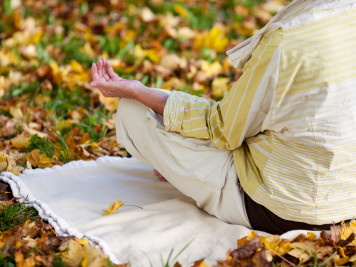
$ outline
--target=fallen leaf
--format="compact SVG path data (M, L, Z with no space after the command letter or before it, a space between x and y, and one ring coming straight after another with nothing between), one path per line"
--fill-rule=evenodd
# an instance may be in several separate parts
M99 101L104 104L105 108L109 111L116 111L118 104L120 99L116 97L105 97L99 90Z
M150 22L156 19L158 17L147 7L143 7L145 8L142 8L140 16L143 21L147 23L148 22Z
M44 153L41 153L39 149L34 149L28 154L26 158L27 160L32 166L42 168L51 167L54 165L51 163L51 159L47 157Z
M106 208L104 213L101 215L105 216L110 215L112 214L122 206L125 204L119 200L116 200L116 201L107 208Z
M302 242L295 242L291 243L291 245L293 249L292 250L288 252L288 254L298 259L299 259L300 262L303 263L307 261L312 257L313 257L316 251L316 243L311 241L306 241Z
M201 68L204 73L207 77L211 77L220 74L223 70L222 65L217 61L216 61L212 63L207 62L209 61L202 60L201 63Z
M0 124L1 128L0 129L0 137L7 137L15 135L17 132L17 122L13 119L9 119L1 126L1 115L0 116Z
M341 225L342 230L341 235L341 239L342 239L346 240L352 233L356 234L356 220L352 220L351 222L350 220L349 226L345 226L345 225L343 222ZM347 245L351 246L356 246L356 237L352 242Z
M180 65L181 64L181 60L177 55L173 54L168 54L164 56L163 56L160 62L160 65L168 69L173 70L177 69Z
M21 134L11 139L11 143L13 147L19 149L23 149L28 148L29 144L30 146L30 141L31 137L26 136L23 134Z
M262 248L264 248L264 244L259 241L259 237L257 236L255 237L247 243L240 247L232 251L230 254L235 260L236 261L249 258L250 257L255 253L257 249Z
M219 97L223 97L225 93L227 93L229 89L229 85L230 79L228 78L215 78L212 83L212 92L213 96L217 98Z

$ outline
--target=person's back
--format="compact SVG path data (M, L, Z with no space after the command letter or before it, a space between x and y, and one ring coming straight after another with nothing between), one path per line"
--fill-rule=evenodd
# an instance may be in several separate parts
M241 165L249 165L244 173L239 174L241 184L250 197L284 219L312 224L324 224L336 222L351 218L355 215L356 197L356 156L356 73L356 8L355 1L341 1L337 5L331 1L304 1L309 3L306 8L280 21L281 28L267 34L263 38L270 38L270 45L275 45L275 53L279 58L275 73L277 82L270 97L270 107L262 125L262 133L256 136L247 138L242 147L238 148L240 157L247 159Z

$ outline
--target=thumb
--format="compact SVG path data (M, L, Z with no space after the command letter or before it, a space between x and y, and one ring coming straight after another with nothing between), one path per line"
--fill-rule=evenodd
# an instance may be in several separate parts
M118 87L118 84L113 82L97 81L92 81L90 85L97 88L114 89Z
M98 81L92 81L90 84L90 86L98 88L99 87L105 87L106 82Z

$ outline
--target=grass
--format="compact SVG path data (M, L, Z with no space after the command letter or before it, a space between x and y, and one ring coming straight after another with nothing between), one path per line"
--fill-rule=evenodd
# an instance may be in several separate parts
M19 225L23 224L26 220L31 219L29 220L34 220L39 216L37 212L34 208L25 206L29 203L24 202L23 203L7 204L3 204L1 208L0 215L0 232L2 232L12 228L17 225ZM1 263L1 259L0 257L0 261Z

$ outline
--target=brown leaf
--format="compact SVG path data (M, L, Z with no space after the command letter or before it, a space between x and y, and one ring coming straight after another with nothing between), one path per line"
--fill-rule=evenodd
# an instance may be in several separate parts
M257 236L250 241L246 244L241 247L234 250L229 254L237 261L251 257L256 251L256 250L260 248L264 248L264 245L259 241L259 237Z
M298 259L299 259L300 263L303 263L309 260L314 254L316 250L316 243L311 241L305 241L303 242L295 242L291 243L291 245L293 248L292 250L288 252L288 254Z
M10 187L8 184L1 181L0 182L0 201L8 201L12 196L11 192Z
M345 240L341 239L338 244L338 246L343 247L349 245L353 245L355 243L356 239L355 240L356 235L355 233L351 233L347 239Z
M263 267L268 267L272 266L272 263L273 257L270 250L263 248L262 250L255 254L253 258L253 262L255 262L256 266Z
M330 228L330 234L331 240L332 240L336 243L338 243L340 241L340 237L342 230L341 226L339 225L332 225Z
M17 122L12 119L10 119L6 121L5 125L3 125L0 129L0 137L8 137L16 134L17 132ZM1 121L1 117L0 120ZM0 124L1 126L1 123Z
M324 259L325 257L329 257L334 251L333 247L329 246L322 246L317 248L317 258L320 259Z

